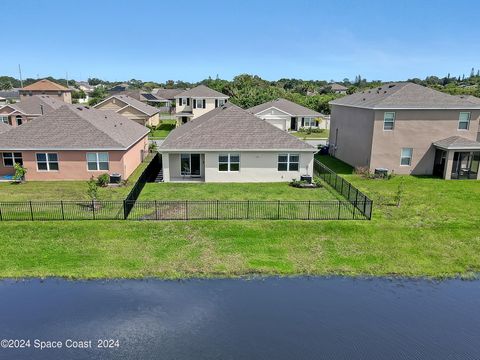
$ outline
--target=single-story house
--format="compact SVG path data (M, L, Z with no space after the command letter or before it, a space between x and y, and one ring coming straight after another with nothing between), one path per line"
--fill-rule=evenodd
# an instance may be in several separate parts
M0 122L8 124L14 127L21 125L35 118L60 108L66 104L62 101L48 95L34 95L32 96L23 98L22 101L12 104L8 104L0 107Z
M60 108L45 115L36 118L22 125L0 134L0 175L14 175L14 163L20 163L27 169L26 180L87 180L91 177L106 173L119 173L123 179L127 179L143 160L148 151L148 132L147 128L112 111L102 111L86 107L66 104Z
M39 95L49 95L62 101L66 103L72 103L72 99L71 94L72 90L66 87L56 83L47 79L43 79L34 83L19 89L20 101L21 101L30 96Z
M346 94L348 89L348 88L340 84L336 83L331 83L326 87L329 87L332 92L338 94Z
M202 115L222 105L227 102L229 96L212 89L211 89L204 85L201 85L185 91L175 96L176 102L176 111L175 115L177 118L177 125L185 124L185 123Z
M320 113L283 98L279 98L253 107L247 110L249 112L277 127L282 130L295 131L299 130L301 128L319 128L323 129L327 128L328 124L324 119L324 115Z
M229 102L173 130L158 149L162 156L163 172L164 181L243 182L286 182L295 179L300 179L301 175L313 175L313 156L317 152L316 148L240 108Z
M17 88L13 88L9 90L0 90L0 97L4 98L6 101L6 103L14 103L20 100L19 89Z
M159 124L159 109L151 106L131 97L124 95L114 95L93 106L99 110L107 110L114 111L144 126L155 126Z
M405 82L385 84L376 88L368 89L331 101L331 127L329 141L331 154L352 166L366 168L373 172L377 170L385 170L399 174L434 175L448 179L479 179L480 143L479 125L480 117L480 98L464 98L443 93L414 83Z

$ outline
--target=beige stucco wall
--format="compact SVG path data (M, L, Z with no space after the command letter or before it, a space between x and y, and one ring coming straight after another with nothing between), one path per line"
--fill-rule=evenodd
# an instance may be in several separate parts
M313 152L309 153L305 152L294 152L300 155L300 166L299 171L277 171L279 152L232 152L230 153L240 154L240 171L236 172L223 172L218 170L218 158L219 154L226 154L223 152L206 152L201 158L201 176L204 177L205 182L275 182L290 181L293 179L299 179L301 175L309 174L313 176ZM167 154L162 154L164 171L164 181L173 181L177 178L181 178L180 171L180 153L173 153Z
M185 111L188 112L192 112L193 116L189 119L193 119L202 115L214 109L215 109L215 98L205 98L205 100L206 104L205 108L193 108L193 98L190 98L190 104L188 107L184 101L180 107L179 103L179 99L176 99L176 113L180 113ZM204 98L194 98L197 100L203 100Z
M353 166L370 166L370 161L371 149L373 134L374 112L368 109L355 108L333 105L332 106L329 141L331 154L343 161ZM336 140L336 131L338 129L337 143Z
M399 174L430 175L433 171L435 148L431 143L452 136L460 136L476 141L479 126L480 110L472 110L469 130L458 130L459 114L462 110L395 110L395 126L393 131L383 131L384 110L375 111L374 132L370 165L372 171L376 168L384 167ZM402 148L413 148L412 166L400 166L400 156Z
M105 101L94 106L96 109L117 111L122 108L123 108L128 105L127 104L120 100L115 98L112 98Z
M131 174L141 162L141 150L148 151L148 139L146 136L126 151L40 151L10 151L12 152L22 152L24 166L27 170L26 181L65 180L88 180L92 175L96 177L101 174L106 173L117 173L121 174L123 179L128 178ZM86 152L108 152L109 156L109 171L90 171L87 169ZM59 171L38 171L36 161L36 153L41 152L57 153L59 162ZM11 167L4 167L3 160L0 155L0 175L13 174L15 170ZM5 152L9 151L0 151L0 153Z

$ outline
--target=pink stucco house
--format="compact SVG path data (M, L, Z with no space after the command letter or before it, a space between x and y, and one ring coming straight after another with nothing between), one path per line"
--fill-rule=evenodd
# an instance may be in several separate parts
M10 175L14 173L14 163L20 163L27 169L26 180L86 180L93 176L97 176L104 173L116 173L121 175L123 179L127 179L142 161L148 150L148 136L149 129L114 112L97 110L87 107L66 104L58 109L33 119L22 125L0 133L0 176Z

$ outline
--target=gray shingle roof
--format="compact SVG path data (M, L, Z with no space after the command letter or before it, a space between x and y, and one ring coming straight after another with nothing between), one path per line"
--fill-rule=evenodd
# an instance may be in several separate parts
M274 107L289 114L293 116L309 116L318 117L322 116L322 114L293 102L282 98L280 98L275 100L258 105L248 109L247 111L253 114L256 114L272 107Z
M47 95L33 95L25 98L21 101L14 104L7 105L14 109L28 115L42 115L42 106L43 108L43 114L46 114L54 110L58 109L66 104L66 103L60 100L51 97Z
M0 134L0 149L9 150L40 149L45 150L54 149L77 150L108 149L124 150L130 147L149 133L147 128L112 111L102 111L90 108L65 104L59 109L34 119L12 129L6 133Z
M395 83L385 84L379 87L365 90L332 101L328 104L335 105L340 105L373 109L403 109L401 108L416 109L480 109L480 104L473 101L444 93L436 90L412 83L406 82L404 83Z
M317 151L314 147L240 108L232 104L228 104L217 108L173 130L159 148L159 151L166 150L264 150L272 150Z
M185 91L175 96L175 98L186 97L194 97L215 98L228 98L228 96L215 90L211 89L204 85L200 85L198 86L193 88Z
M444 139L440 140L433 143L434 146L444 149L471 149L473 150L480 149L480 142L475 141L473 140L458 136L454 136Z
M155 90L151 92L153 93L161 98L166 99L172 100L173 99L179 94L185 91L185 89L155 89Z
M0 134L8 131L12 129L13 129L13 127L3 122L0 122Z
M115 98L127 104L128 105L133 107L140 111L149 116L153 116L155 114L159 112L159 109L144 103L138 100L126 95L114 95L95 105L94 107L97 108L103 103L111 99L111 98Z

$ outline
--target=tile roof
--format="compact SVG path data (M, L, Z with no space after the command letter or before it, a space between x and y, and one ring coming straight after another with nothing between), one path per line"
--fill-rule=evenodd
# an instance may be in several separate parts
M8 131L12 129L13 129L13 127L3 122L0 122L0 134Z
M434 146L444 149L469 149L476 150L476 149L480 150L480 142L475 141L473 140L458 136L453 136L445 139L440 140L433 143Z
M30 115L42 115L42 106L43 108L43 114L46 114L65 105L66 103L60 100L54 98L47 95L33 95L35 96L30 96L23 99L19 102L13 104L9 104L8 106L25 114Z
M24 87L19 90L30 91L71 91L71 90L61 85L51 81L47 79L43 79Z
M195 97L216 98L228 98L228 96L215 90L211 89L204 85L200 85L198 86L193 88L185 91L175 96L175 98L186 97Z
M113 98L115 98L123 102L128 105L133 107L140 111L149 116L153 116L155 114L159 112L159 109L144 103L132 97L125 95L113 95L98 104L97 103L94 107L98 109L100 105L109 100Z
M289 114L293 116L309 116L318 117L322 116L322 114L293 102L282 98L280 98L275 100L258 105L246 110L252 114L256 114L272 107L274 107Z
M329 102L329 104L374 109L471 109L480 109L480 104L473 101L444 93L433 89L409 82L402 83L389 83L376 88L368 89Z
M185 91L185 89L153 89L155 90L151 92L161 98L171 100L175 98L175 96L176 96Z
M160 153L163 150L243 150L262 150L269 151L278 150L285 151L289 150L298 151L316 151L316 148L240 108L232 104L227 103L173 130L159 148Z
M36 118L10 130L6 133L0 134L0 149L7 150L39 149L44 150L54 149L75 150L111 149L123 150L128 148L150 132L147 128L112 111L102 111L76 105L66 104L60 108L50 113Z

